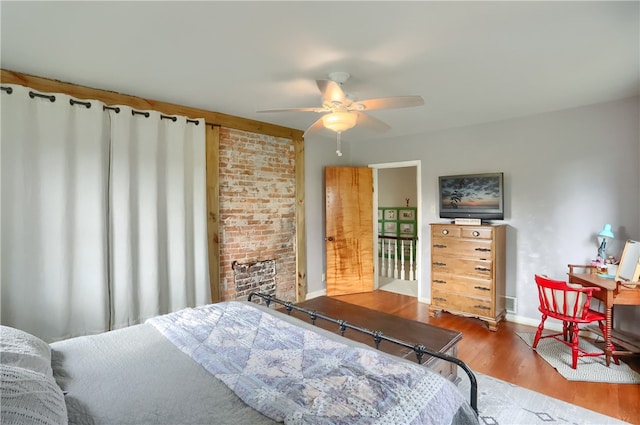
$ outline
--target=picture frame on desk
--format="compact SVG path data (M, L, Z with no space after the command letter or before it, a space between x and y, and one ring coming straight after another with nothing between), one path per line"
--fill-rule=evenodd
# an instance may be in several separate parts
M640 279L640 241L627 240L620 260L615 278L616 282L638 282Z

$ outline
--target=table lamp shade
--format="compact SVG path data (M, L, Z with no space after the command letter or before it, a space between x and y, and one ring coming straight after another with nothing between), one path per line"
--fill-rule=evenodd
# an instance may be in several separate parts
M598 235L600 237L610 238L614 238L614 233L613 235L611 228L612 230L611 224L605 224L602 230Z

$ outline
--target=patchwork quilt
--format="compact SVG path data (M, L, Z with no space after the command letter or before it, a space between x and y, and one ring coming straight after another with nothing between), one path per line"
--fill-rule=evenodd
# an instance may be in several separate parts
M355 347L340 341L340 337L331 338L309 329L291 323L266 310L245 302L224 302L179 311L147 320L178 348L223 382L246 403L269 418L289 424L436 424L449 423L465 400L453 384L427 368L372 349Z

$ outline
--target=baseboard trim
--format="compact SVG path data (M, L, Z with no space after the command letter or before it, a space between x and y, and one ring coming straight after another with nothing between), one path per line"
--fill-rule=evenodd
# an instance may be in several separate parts
M305 299L305 300L309 300L315 298L326 295L326 289L316 291L307 293Z
M536 327L540 324L540 318L534 319L514 314L507 313L504 320L511 322L519 324L531 326ZM556 330L556 326L558 331L562 330L562 326L559 322L558 324L552 322L550 323L545 323L545 329Z

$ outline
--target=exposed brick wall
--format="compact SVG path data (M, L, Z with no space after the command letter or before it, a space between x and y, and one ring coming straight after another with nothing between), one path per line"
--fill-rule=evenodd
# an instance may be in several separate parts
M233 300L237 298L233 267L233 263L246 264L275 259L276 273L276 298L294 302L296 295L295 234L295 186L295 148L292 140L225 128L221 128L219 153L220 157L219 193L220 235L220 292L222 300Z

